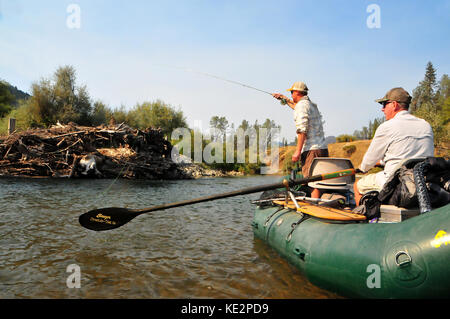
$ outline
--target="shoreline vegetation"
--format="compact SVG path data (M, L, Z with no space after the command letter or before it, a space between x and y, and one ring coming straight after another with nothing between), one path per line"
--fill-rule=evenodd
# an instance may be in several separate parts
M224 177L252 175L257 175L258 164L238 164L241 170L227 170L213 167L217 165L233 167L234 163L193 163L192 159L183 155L173 156L172 151L174 146L163 136L162 130L149 128L144 130L134 129L124 124L101 125L96 127L79 126L72 122L66 125L58 124L46 129L31 129L6 136L0 137L0 177L61 178L116 178L139 179L193 179L207 177ZM279 161L278 170L273 170L271 175L284 175L293 167L290 158L295 147L290 145L279 149ZM329 146L331 156L338 157L346 157L337 145L343 144L338 142ZM363 154L371 141L358 141L358 154ZM242 169L246 165L251 166L254 171L246 172ZM354 165L359 165L360 157L352 158Z
M32 83L30 95L4 81L0 81L0 151L0 176L118 178L176 179L252 175L264 174L287 175L295 166L291 159L296 139L289 144L285 138L280 144L277 140L280 126L270 119L261 124L257 120L252 124L244 119L237 127L222 116L212 116L210 123L210 133L205 134L197 129L188 127L183 112L161 101L139 103L129 109L123 105L118 108L112 108L97 100L91 99L86 86L76 84L76 70L71 66L57 67L52 77ZM435 139L436 156L450 157L450 78L445 73L439 82L433 65L429 62L426 68L424 80L414 89L410 112L425 119L432 125ZM383 122L383 117L370 121L368 126L354 132L330 138L328 146L330 157L350 158L357 168L378 126Z
M242 171L227 171L211 167L205 164L198 164L187 161L174 162L171 158L172 144L165 139L160 129L147 129L143 131L138 129L133 129L124 124L94 127L78 126L73 122L66 125L54 125L47 129L31 129L0 138L0 177L65 178L106 178L185 179L209 177L242 176L246 174Z
M32 129L21 132L16 132L8 136L0 137L0 177L60 178L116 178L139 179L193 179L203 177L241 176L245 174L237 172L226 172L206 167L193 163L175 163L171 158L172 144L165 139L161 129L149 129L143 130L133 129L124 124L94 127L80 126L73 123L66 125L58 124L46 129Z

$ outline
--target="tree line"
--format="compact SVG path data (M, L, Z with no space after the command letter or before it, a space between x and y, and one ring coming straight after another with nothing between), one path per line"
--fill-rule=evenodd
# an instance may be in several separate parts
M247 120L243 119L237 127L234 123L229 122L225 116L218 116L216 115L211 117L209 124L209 132L202 132L197 128L191 129L188 137L189 141L186 146L186 138L184 135L180 140L178 135L172 137L171 143L177 146L180 153L190 158L194 161L198 163L200 158L214 158L214 162L209 161L203 162L203 166L228 171L237 171L249 174L259 173L271 153L272 145L279 146L277 139L281 126L276 124L273 120L267 119L260 125L257 120L252 124Z
M218 141L220 138L225 144L227 140L227 136L231 138L235 137L237 130L240 129L245 132L248 132L248 139L254 136L259 140L261 129L265 129L267 134L265 137L265 143L268 147L271 144L272 140L277 138L277 130L281 129L281 126L276 124L275 121L271 120L267 118L262 124L259 124L257 119L252 125L247 120L243 119L241 123L236 129L234 123L230 124L226 117L213 116L209 122L210 126L211 140L214 141Z
M412 113L418 117L425 119L432 127L434 134L435 146L442 146L450 142L450 79L447 74L443 74L439 82L437 80L436 71L431 62L428 62L424 78L414 90L410 109Z
M8 89L6 83L1 82L0 89L0 133L5 134L7 130L7 124L8 118L16 118L16 129L25 130L29 128L48 127L57 123L65 124L72 122L84 126L96 126L104 124L125 122L129 126L140 129L144 129L149 127L160 128L167 137L173 129L179 127L187 127L186 120L181 110L176 109L160 100L140 103L128 110L123 105L117 108L111 108L99 100L93 101L85 85L77 85L76 72L72 66L63 66L58 68L52 77L42 79L32 84L31 95L27 98L16 101Z
M443 74L440 80L437 82L436 70L431 62L427 62L424 78L412 92L412 98L409 110L411 114L424 119L431 125L434 133L434 145L440 147L447 147L450 142L450 79L447 74ZM368 122L368 126L364 126L361 130L357 130L352 134L344 134L340 135L336 138L338 142L345 142L357 140L372 139L378 126L384 122L384 117L380 117Z

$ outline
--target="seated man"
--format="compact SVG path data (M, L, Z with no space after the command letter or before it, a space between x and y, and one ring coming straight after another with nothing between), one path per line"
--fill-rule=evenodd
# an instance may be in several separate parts
M359 167L361 171L366 172L378 163L384 164L384 171L365 176L354 184L354 189L356 205L358 205L362 195L370 191L380 191L391 174L395 172L399 163L404 159L434 156L433 132L430 124L424 120L411 115L408 111L411 100L409 93L402 88L393 88L382 98L375 101L382 104L382 110L385 116L386 122L382 123L377 129L369 147Z

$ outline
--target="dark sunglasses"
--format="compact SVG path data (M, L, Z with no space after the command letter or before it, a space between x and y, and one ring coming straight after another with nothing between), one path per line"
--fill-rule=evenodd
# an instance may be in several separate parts
M384 101L386 102L382 102L382 108L385 108L387 104L391 103L393 101Z

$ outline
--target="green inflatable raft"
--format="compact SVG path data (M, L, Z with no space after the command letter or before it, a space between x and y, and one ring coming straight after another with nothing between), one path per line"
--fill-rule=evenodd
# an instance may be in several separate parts
M344 222L321 219L300 212L294 209L281 206L257 207L254 214L253 227L255 236L263 240L302 272L313 284L346 297L357 298L450 298L450 204L442 207L397 223Z

